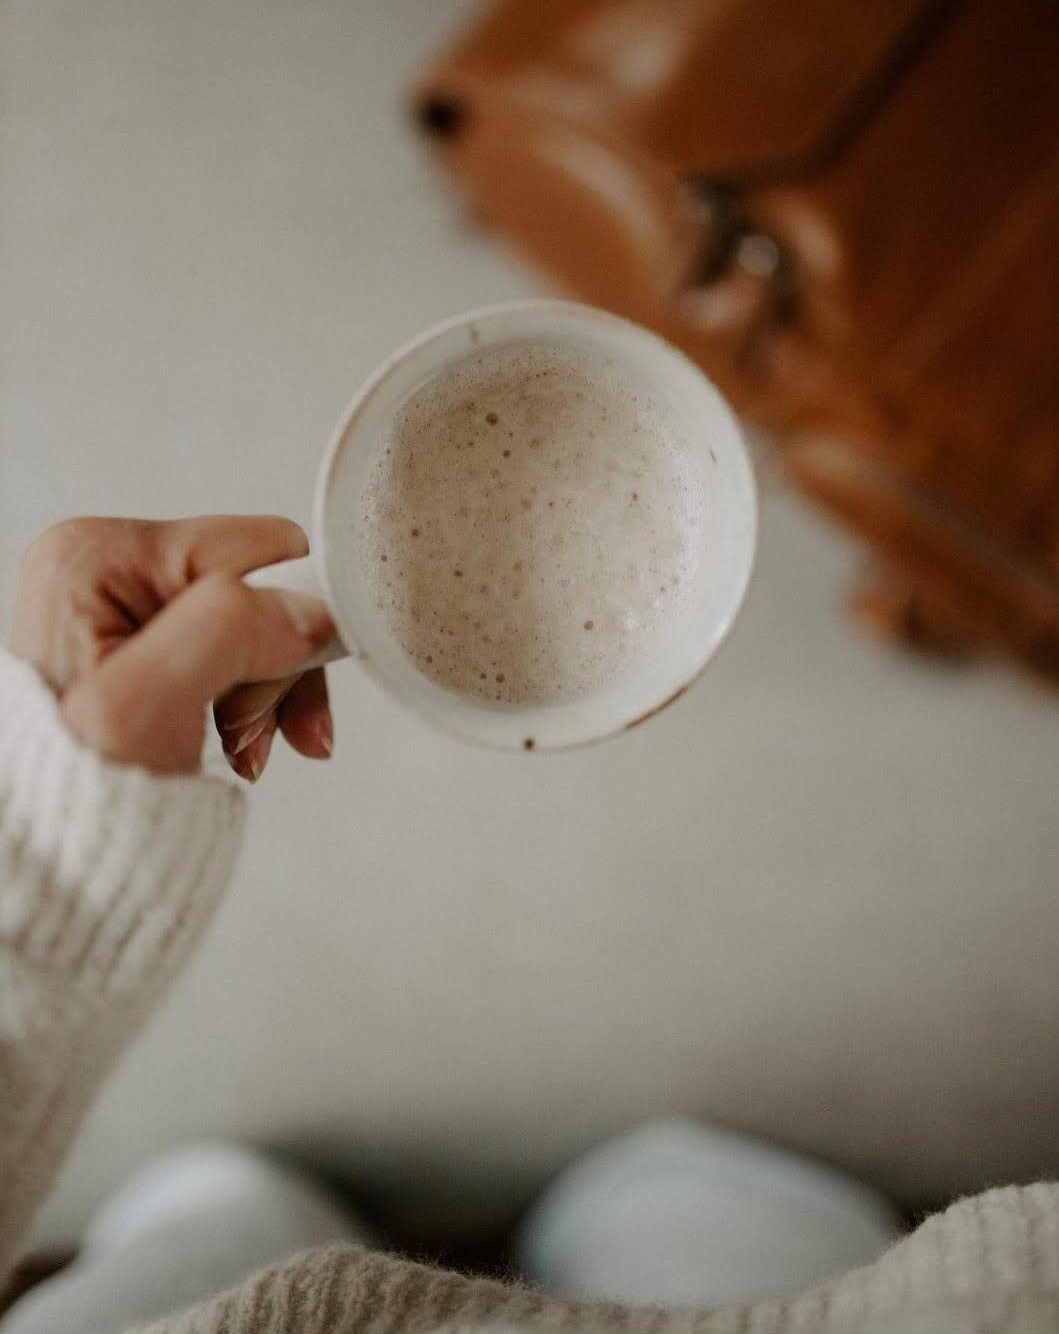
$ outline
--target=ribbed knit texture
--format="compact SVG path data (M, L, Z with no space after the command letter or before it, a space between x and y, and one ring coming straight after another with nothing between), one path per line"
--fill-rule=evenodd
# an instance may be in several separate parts
M0 650L0 1279L6 1270L32 1214L59 1165L88 1102L122 1047L128 1042L205 927L229 877L240 842L243 802L235 788L221 780L192 777L159 778L133 768L109 765L75 743L62 725L56 700L30 667Z
M640 1331L662 1334L780 1334L784 1332L962 1334L967 1331L1059 1330L1059 1184L1040 1184L1024 1188L1008 1187L963 1200L930 1219L876 1262L801 1296L715 1310L682 1310L563 1299L516 1285L462 1276L346 1244L321 1248L267 1268L243 1286L163 1322L146 1326L141 1334L422 1334L432 1331L592 1331L599 1334Z
M0 652L0 1282L52 1180L92 1093L205 927L230 873L241 831L242 802L236 792L221 780L162 778L106 764L76 746L62 727L54 700L32 670ZM459 1275L348 1244L323 1247L268 1267L237 1289L143 1328L143 1334L395 1334L545 1331L659 1331L665 1334L832 1331L839 1334L963 1334L967 1331L1059 1331L1059 1185L1004 1188L961 1201L925 1223L876 1262L804 1295L715 1311L647 1308L565 1299L513 1284Z

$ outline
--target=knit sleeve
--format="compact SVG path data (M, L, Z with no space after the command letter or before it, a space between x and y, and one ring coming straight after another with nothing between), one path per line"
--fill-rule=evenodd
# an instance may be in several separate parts
M240 841L243 799L233 787L218 778L153 776L138 769L109 764L77 744L63 727L56 700L31 667L0 650L0 1288L31 1220L73 1138L87 1103L203 930L230 875Z

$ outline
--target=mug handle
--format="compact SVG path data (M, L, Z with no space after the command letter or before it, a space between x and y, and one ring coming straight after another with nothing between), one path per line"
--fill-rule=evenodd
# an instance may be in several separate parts
M284 561L261 567L244 576L244 581L248 586L256 588L276 588L309 595L327 603L328 599L321 585L315 559L311 556ZM349 651L336 632L326 646L304 664L302 671L322 666L349 655Z

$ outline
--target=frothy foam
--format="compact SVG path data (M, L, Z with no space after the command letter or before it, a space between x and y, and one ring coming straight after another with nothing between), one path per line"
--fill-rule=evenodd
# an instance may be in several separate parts
M607 357L583 346L518 342L483 351L431 380L402 408L374 463L353 531L361 567L389 629L420 670L447 688L485 700L516 705L567 702L599 690L634 669L665 624L678 614L697 572L704 548L705 506L703 479L693 451L669 406Z

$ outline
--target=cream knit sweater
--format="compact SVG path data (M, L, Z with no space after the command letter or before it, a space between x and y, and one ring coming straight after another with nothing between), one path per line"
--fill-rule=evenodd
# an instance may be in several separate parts
M201 935L229 878L240 840L243 800L228 783L208 778L160 778L106 764L73 743L61 725L53 698L31 669L0 651L0 1284L100 1082ZM807 1295L714 1312L647 1309L574 1301L517 1286L461 1276L355 1246L334 1245L270 1266L238 1289L151 1326L148 1334L347 1334L351 1331L515 1330L806 1331L1059 1330L1059 1185L1001 1189L959 1203L924 1224L875 1263Z

